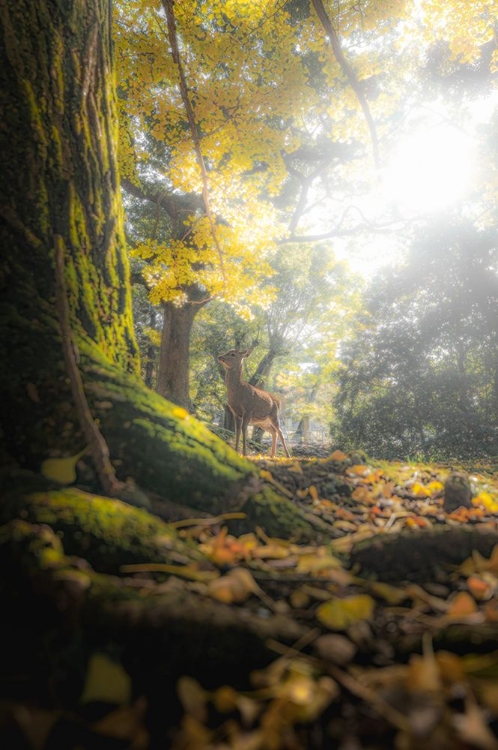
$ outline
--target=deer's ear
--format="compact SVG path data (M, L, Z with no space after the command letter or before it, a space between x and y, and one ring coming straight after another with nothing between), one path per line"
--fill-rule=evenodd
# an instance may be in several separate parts
M243 358L247 358L251 353L252 352L254 347L250 347L244 351L240 352L243 357Z

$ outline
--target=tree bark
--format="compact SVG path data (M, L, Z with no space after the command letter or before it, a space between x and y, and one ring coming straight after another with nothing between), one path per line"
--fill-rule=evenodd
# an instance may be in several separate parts
M190 399L189 380L190 342L193 323L200 306L188 303L179 306L169 302L163 305L164 313L157 384L157 392L161 395L189 411L193 411Z
M157 347L152 342L147 348L147 357L145 365L145 375L144 380L146 385L150 388L154 388L156 376ZM150 315L150 325L155 330L157 314L155 309L152 309Z

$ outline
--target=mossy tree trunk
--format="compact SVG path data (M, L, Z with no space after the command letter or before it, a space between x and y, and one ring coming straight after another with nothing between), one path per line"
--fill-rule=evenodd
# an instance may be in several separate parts
M125 249L115 147L117 143L109 0L89 0L85 3L68 0L6 0L1 5L0 85L3 111L0 151L0 238L5 256L0 279L0 385L4 394L0 418L0 463L38 472L45 458L77 454L87 443L80 428L64 362L55 294L56 282L55 247L62 247L71 328L86 397L108 445L119 478L133 477L143 489L162 499L216 514L242 508L271 534L289 535L299 531L310 532L310 525L293 505L259 481L257 470L175 405L169 403L147 389L138 377L138 355L132 325L129 273Z
M1 279L2 309L2 346L10 345L10 355L1 357L0 381L6 397L1 423L16 459L28 465L40 458L40 434L69 432L67 423L73 418L69 404L55 306L55 242L62 241L72 326L76 342L92 346L123 371L138 373L138 354L133 331L116 158L116 123L110 35L110 4L105 0L93 0L83 5L75 2L8 1L1 4L2 37L0 75L4 114L2 133L4 141L0 150L1 240L6 257ZM46 422L45 404L51 401L51 421Z

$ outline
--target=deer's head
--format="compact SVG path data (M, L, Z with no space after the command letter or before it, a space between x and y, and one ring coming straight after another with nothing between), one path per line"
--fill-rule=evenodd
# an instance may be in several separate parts
M219 355L217 358L220 363L228 370L234 369L240 366L243 359L247 358L251 353L254 347L252 347L245 350L241 351L234 349L230 350L224 354Z

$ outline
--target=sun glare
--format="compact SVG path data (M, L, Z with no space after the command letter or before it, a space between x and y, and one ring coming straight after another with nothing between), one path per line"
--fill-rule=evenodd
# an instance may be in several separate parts
M395 205L401 213L423 213L437 211L450 205L462 197L470 185L473 165L473 139L456 128L446 125L441 125L430 129L420 130L399 141L390 159L383 178L383 191L386 200Z

